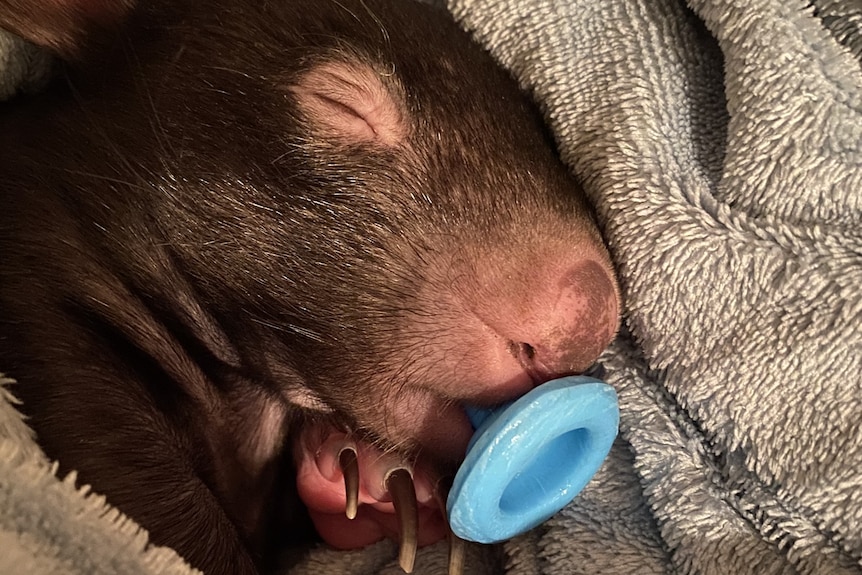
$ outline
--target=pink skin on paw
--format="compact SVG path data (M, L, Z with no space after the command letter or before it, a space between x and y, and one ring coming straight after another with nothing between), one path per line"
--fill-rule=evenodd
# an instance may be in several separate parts
M385 538L398 539L399 527L394 507L384 485L386 473L395 467L405 466L398 456L388 455L365 443L350 440L343 432L312 427L304 430L298 442L297 457L297 484L299 495L308 509L319 535L331 546L341 549L361 548ZM442 511L433 491L434 482L428 470L420 463L413 466L412 471L419 509L419 521L418 538L420 546L429 545L445 537L448 531ZM346 502L344 478L338 463L338 457L342 449L349 445L356 450L360 473L359 506L355 519L348 519L345 514Z

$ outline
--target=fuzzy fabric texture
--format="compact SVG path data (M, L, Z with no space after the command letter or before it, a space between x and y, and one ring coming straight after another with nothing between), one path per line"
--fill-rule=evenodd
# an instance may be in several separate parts
M623 332L603 358L608 381L617 388L621 406L621 436L603 468L575 502L540 528L504 544L505 566L497 568L496 549L473 547L466 573L552 574L609 573L774 574L861 574L862 570L862 78L862 6L852 0L688 0L449 0L450 11L517 77L543 107L563 157L589 193L619 269L626 306ZM0 573L190 573L170 550L146 547L146 535L93 494L74 488L72 478L57 479L5 392L0 408ZM349 554L316 549L293 575L398 573L393 544L384 543ZM420 551L416 573L445 574L445 544ZM9 61L0 41L0 63Z
M449 0L454 15L512 71L543 106L564 160L585 183L618 266L626 304L625 331L604 358L609 378L621 397L621 433L630 457L617 453L580 499L535 534L507 543L511 573L752 573L858 574L862 572L862 165L862 6L857 2L758 0L627 0Z
M12 34L0 29L0 102L7 100L20 93L34 92L43 87L49 78L51 69L51 59L45 52L24 41Z
M199 572L191 569L173 550L148 546L148 535L132 521L107 504L104 497L93 493L86 487L75 487L75 473L58 479L56 465L49 462L34 440L34 435L15 407L16 401L10 391L14 389L13 381L0 376L0 551L0 573L22 575L156 575L192 575Z

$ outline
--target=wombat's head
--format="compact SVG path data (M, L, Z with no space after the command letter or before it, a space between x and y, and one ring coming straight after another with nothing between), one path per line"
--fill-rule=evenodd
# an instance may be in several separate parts
M610 260L579 185L559 161L537 110L509 76L444 16L427 7L402 0L259 2L250 1L182 2L117 11L82 1L68 3L77 19L72 32L127 18L128 24L104 35L111 54L84 44L81 34L29 33L73 62L68 73L90 130L74 135L87 150L80 172L101 173L147 211L148 225L194 285L206 308L230 326L228 335L263 345L252 353L241 346L239 366L264 378L293 403L318 412L335 428L347 428L364 442L447 466L461 460L471 433L463 404L491 405L512 399L550 379L586 370L615 335L621 305ZM99 225L127 230L142 225L115 211ZM14 26L25 35L36 27Z

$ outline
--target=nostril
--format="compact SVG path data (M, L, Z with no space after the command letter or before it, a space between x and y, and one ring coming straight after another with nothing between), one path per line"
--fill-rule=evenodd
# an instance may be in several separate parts
M541 362L536 356L536 349L528 343L524 342L516 342L512 341L509 346L512 353L533 381L534 385L539 385L554 378L554 375Z

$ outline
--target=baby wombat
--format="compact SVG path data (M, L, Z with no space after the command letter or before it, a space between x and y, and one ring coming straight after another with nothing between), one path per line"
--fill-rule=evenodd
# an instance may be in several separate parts
M59 55L57 80L42 94L5 103L0 112L0 368L20 382L14 389L46 453L148 529L154 542L171 546L206 573L253 574L264 567L271 541L285 547L310 532L305 507L321 537L337 547L357 547L401 531L407 568L411 548L445 536L438 484L456 469L472 433L463 406L498 404L560 375L583 372L597 357L618 329L619 297L608 254L579 187L559 161L539 115L514 81L441 12L408 0L155 0L138 4L89 0L0 1L0 24Z

